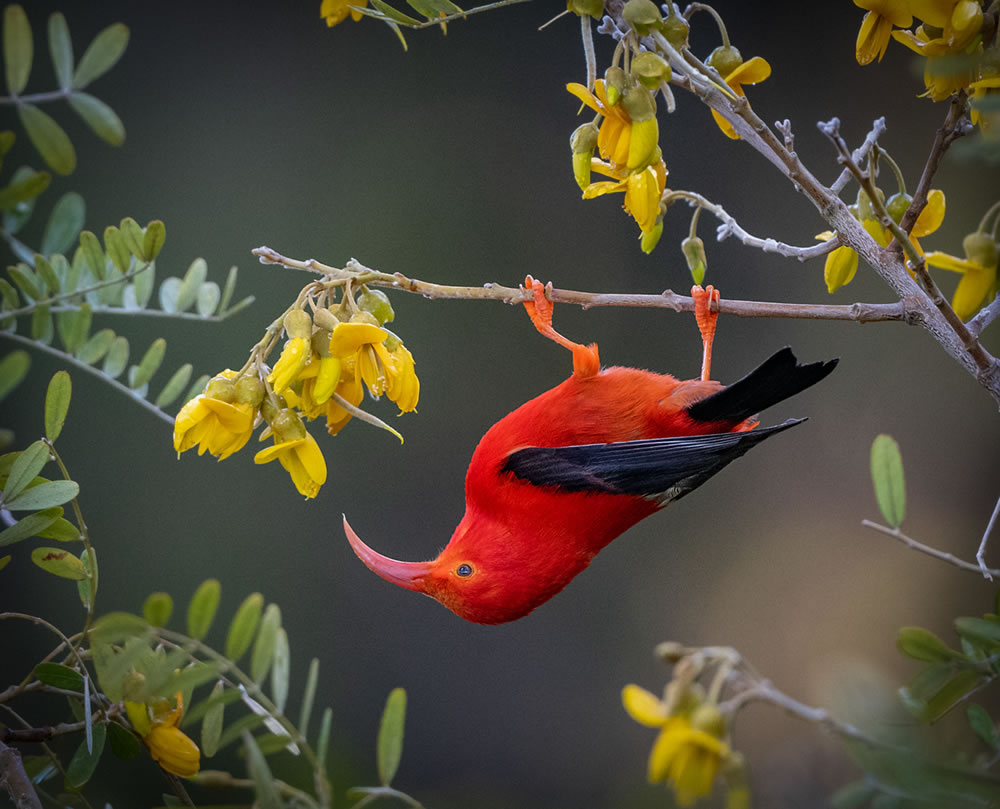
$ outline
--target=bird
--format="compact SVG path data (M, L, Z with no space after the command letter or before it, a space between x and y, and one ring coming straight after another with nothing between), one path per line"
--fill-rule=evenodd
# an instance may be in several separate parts
M703 339L702 374L696 379L680 380L671 375L627 367L601 367L598 346L575 343L553 329L550 288L528 275L522 288L529 292L523 305L538 332L573 352L573 373L569 378L509 413L486 432L471 457L465 480L465 513L444 549L432 561L406 562L388 558L365 544L343 516L343 529L354 552L366 566L388 582L431 597L462 618L478 624L500 624L520 619L561 591L603 548L635 524L696 489L732 461L766 439L806 420L794 418L773 426L758 427L759 412L798 393L827 377L838 360L800 364L789 347L782 348L743 378L726 387L709 376L720 294L713 286L692 288L696 320Z

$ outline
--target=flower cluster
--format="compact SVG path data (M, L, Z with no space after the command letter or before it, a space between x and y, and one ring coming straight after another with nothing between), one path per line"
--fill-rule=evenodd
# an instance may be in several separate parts
M199 456L207 451L222 461L243 447L258 424L266 423L259 440L273 438L274 444L256 453L254 463L265 464L278 459L303 497L314 498L328 475L322 451L303 423L324 416L329 434L336 435L356 415L399 436L398 432L359 408L366 388L375 399L384 395L397 405L401 413L415 411L419 396L419 384L412 355L397 336L383 326L395 316L385 294L375 290L365 290L357 301L346 291L339 306L330 310L306 295L300 299L254 349L246 366L239 373L227 369L208 382L203 392L185 404L175 419L174 446L178 454L198 445ZM282 330L287 338L277 361L271 369L264 362ZM312 316L302 307L311 302Z
M363 13L349 7L364 8L368 6L368 0L322 0L320 10L320 16L324 18L328 27L333 27L346 19L349 13L353 21L357 22L362 18Z
M996 58L986 58L988 50L996 54L995 29L988 33L993 42L985 41L984 13L982 0L854 0L856 5L866 10L856 43L856 57L859 64L866 65L885 56L890 37L924 58L924 81L928 96L935 101L940 101L961 90L971 91L976 98L1000 88L1000 78ZM977 111L973 123L983 124ZM915 21L920 22L911 31Z
M167 772L177 776L190 777L200 770L200 751L196 743L177 727L183 714L183 694L179 692L175 695L172 706L170 699L158 699L149 704L125 701L126 713L134 729L143 739L153 759Z

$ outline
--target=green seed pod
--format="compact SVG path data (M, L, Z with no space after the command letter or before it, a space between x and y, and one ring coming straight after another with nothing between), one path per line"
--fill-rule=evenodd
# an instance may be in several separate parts
M211 398L219 400L228 403L232 403L236 397L236 389L233 381L224 377L218 376L209 381L206 387L205 395Z
M996 265L998 260L998 249L996 243L990 234L978 231L965 235L963 242L963 248L967 259L983 266L990 267Z
M592 154L597 145L598 135L598 128L592 123L585 123L576 129L572 134L570 140L571 151L575 154Z
M635 123L652 119L655 115L655 102L652 94L643 87L635 86L628 91L622 101L623 107L631 119Z
M290 338L296 338L307 339L311 336L312 328L312 320L308 314L301 309L297 308L286 314L283 324L285 331Z
M648 255L655 249L662 235L663 229L663 223L660 221L655 223L653 227L648 231L643 231L640 240L640 246L642 251Z
M394 320L394 311L387 295L379 289L366 289L359 297L357 301L361 310L372 314L380 325Z
M305 437L306 431L305 427L297 413L289 409L284 409L277 412L271 424L271 426L277 436L284 441L288 441L300 439Z
M260 408L261 415L266 423L272 424L283 409L288 407L284 397L279 395L277 398L277 404L274 403L270 397L265 398L261 403Z
M889 198L886 204L887 211L894 221L898 224L901 220L912 203L912 197L908 194L902 192L898 192Z
M322 357L327 357L331 356L329 345L332 332L331 330L321 328L314 331L311 340L311 348L313 353Z
M682 242L681 247L694 283L700 286L704 279L707 267L707 260L703 240L698 236L685 238Z
M328 309L320 309L315 311L313 317L314 324L320 328L330 331L340 322L336 315Z
M614 106L618 104L623 94L628 90L632 83L627 73L620 66L610 66L605 72L604 76L605 86L605 94L609 105Z
M264 398L265 392L264 382L255 376L242 376L235 382L235 400L240 403L252 404L255 408L260 405Z
M402 342L399 337L387 329L388 335L383 345L390 354L396 351L402 344Z
M600 20L603 15L603 0L568 0L567 5L568 10L580 17L587 15Z
M635 55L632 61L631 70L632 75L643 87L654 92L658 88L661 81L669 81L672 74L670 66L664 59L657 54L648 51L644 51Z
M738 49L731 45L727 46L723 45L714 49L708 58L707 63L718 71L724 79L743 64L743 59Z
M652 0L628 0L623 9L623 20L640 35L646 35L654 28L658 28L661 21L660 11Z
M666 39L676 48L680 49L687 46L690 27L687 21L680 14L672 13L662 20L661 27L661 31Z

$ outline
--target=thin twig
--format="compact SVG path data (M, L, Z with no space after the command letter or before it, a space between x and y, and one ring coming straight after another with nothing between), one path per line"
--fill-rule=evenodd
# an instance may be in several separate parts
M872 128L867 135L861 146L852 153L852 160L859 165L866 163L870 152L877 142L879 137L885 132L886 126L885 117L880 117L873 122ZM852 178L851 172L845 167L829 189L837 196Z
M993 511L985 531L976 555L977 562L985 578L991 581L993 580L992 572L986 565L984 560L986 547L990 536L1000 514L1000 498L998 498L996 505Z
M1000 294L991 303L983 307L966 325L970 333L974 336L978 338L982 331L1000 315Z
M957 558L953 554L944 552L915 540L904 534L897 528L892 528L864 519L861 524L865 527L870 528L893 538L901 542L910 548L935 558L949 563L961 569L974 572L1000 576L1000 569L980 568L980 565Z

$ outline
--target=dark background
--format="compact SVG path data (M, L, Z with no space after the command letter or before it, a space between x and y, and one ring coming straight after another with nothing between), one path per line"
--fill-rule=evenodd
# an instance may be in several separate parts
M990 609L994 586L860 527L862 517L879 518L868 475L869 446L880 431L898 438L906 465L910 535L971 559L997 496L1000 437L995 402L923 332L901 325L721 319L713 376L730 382L786 343L805 361L841 357L841 366L828 380L765 415L765 424L805 415L811 421L740 460L699 492L629 531L561 594L524 620L498 627L479 627L371 575L354 557L339 528L341 512L376 549L403 560L430 558L444 545L463 510L463 473L478 438L499 417L569 374L570 355L535 334L522 310L491 302L456 303L395 294L396 330L414 353L422 384L419 414L392 421L407 443L356 422L333 440L313 426L331 468L318 499L304 503L278 465L254 467L251 446L222 465L190 454L176 460L168 427L95 379L72 368L75 398L59 449L83 491L80 499L101 564L100 611L138 609L153 589L173 593L179 627L187 600L203 577L220 578L224 597L212 639L222 644L229 614L254 589L280 605L293 652L292 716L310 658L322 660L317 707L332 706L336 788L376 781L373 750L379 712L391 687L406 686L410 699L405 752L396 784L429 807L649 807L670 805L671 797L645 783L645 760L655 734L628 719L618 697L625 682L660 691L668 672L651 653L661 640L737 646L777 687L806 702L864 715L880 731L896 722L875 709L916 670L893 647L898 626L921 623L952 641L951 618ZM157 262L159 278L181 274L200 255L219 284L232 263L241 266L239 291L258 297L252 309L223 324L189 324L122 316L97 321L131 337L136 352L162 334L170 346L153 395L176 366L190 359L199 373L242 365L250 346L305 282L303 275L257 264L249 250L264 243L287 255L341 265L352 256L374 268L447 284L517 283L528 272L563 287L599 291L685 291L691 283L678 246L688 229L688 209L672 208L658 250L645 257L617 196L583 203L572 179L567 138L580 121L564 83L585 80L577 20L567 17L538 33L560 4L527 4L408 36L410 52L372 19L327 30L316 3L65 4L77 59L98 30L119 20L133 33L122 63L87 89L116 108L129 133L120 150L98 141L63 104L45 106L70 132L80 158L74 175L55 179L24 239L36 244L51 203L70 188L87 197L87 227L99 233L125 216L166 221L168 240ZM839 168L814 122L838 115L853 147L883 113L889 122L884 141L914 186L945 106L917 98L923 87L907 51L894 43L882 65L860 68L852 51L862 11L845 2L833 5L721 3L736 46L769 59L775 74L749 94L763 120L792 119L798 152L822 181L831 182ZM754 234L807 245L826 224L760 156L719 133L708 112L680 92L677 114L659 119L670 187L696 190L720 203ZM733 743L748 756L759 806L812 806L857 773L835 741L774 709L753 706L738 716ZM557 307L556 326L573 339L600 342L603 361L696 376L701 348L692 316L663 311ZM714 221L701 217L711 281L729 298L817 302L890 301L890 293L869 268L835 296L826 295L820 260L805 264L714 240ZM0 608L39 613L71 632L82 620L75 588L34 568L25 542L0 576ZM955 253L992 199L998 173L987 165L947 160L935 184L948 192L947 222L924 246ZM1 414L23 447L40 433L45 384L60 364L34 354L32 372ZM162 787L152 763L116 768L109 760L98 774L116 805L152 805ZM51 643L42 631L4 623L0 667L14 683ZM32 93L54 87L44 34L48 3L26 5L37 38ZM702 57L718 43L710 18L698 16L694 44ZM21 137L9 165L40 162ZM597 53L602 71L613 49L602 37ZM396 409L384 401L370 408L387 419ZM8 106L0 123L19 129ZM288 779L297 765L275 765ZM939 276L948 295L955 278Z

